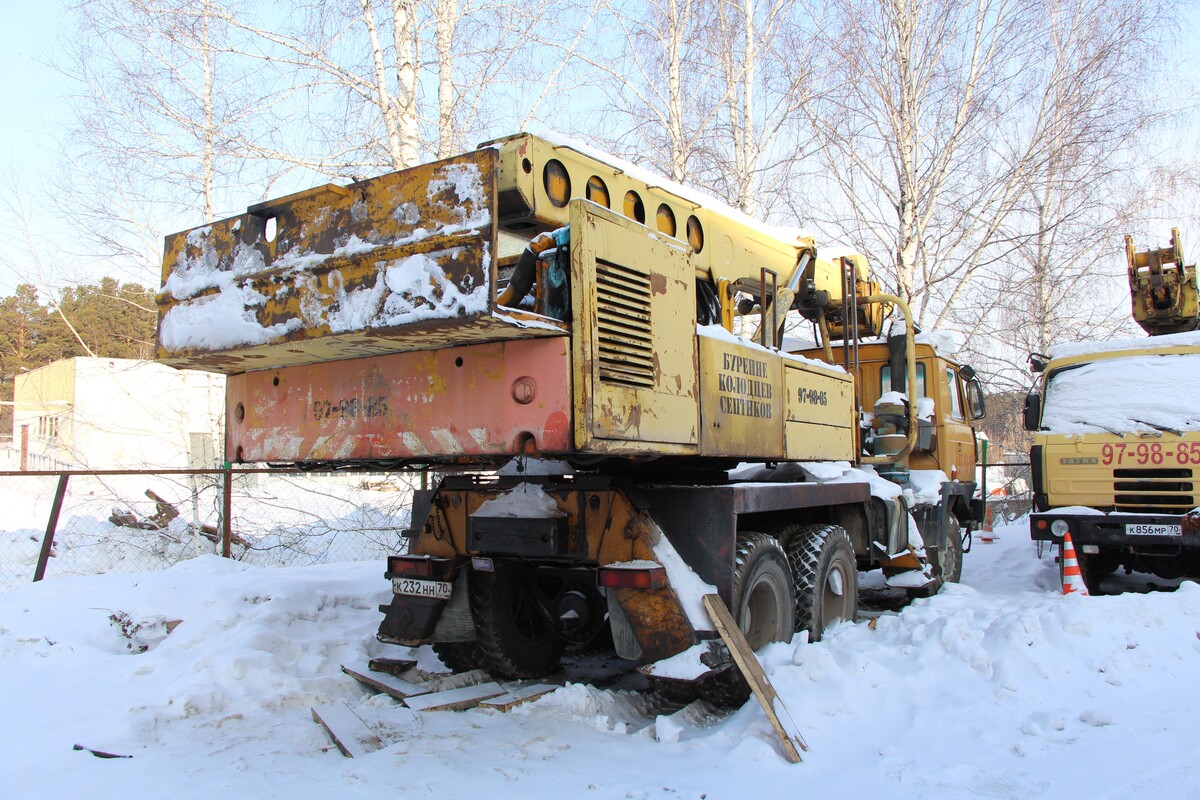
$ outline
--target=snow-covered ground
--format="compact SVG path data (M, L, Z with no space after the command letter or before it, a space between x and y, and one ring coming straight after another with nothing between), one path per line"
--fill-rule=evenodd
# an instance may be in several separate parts
M633 692L571 684L507 713L484 711L414 713L366 690L338 670L379 655L400 656L406 649L379 645L373 636L388 589L379 562L269 569L207 555L155 573L57 578L0 594L0 797L118 798L370 798L396 797L649 798L839 797L926 798L1195 798L1200 785L1200 587L1187 581L1175 591L1091 597L1061 596L1053 558L1038 559L1022 525L999 529L996 543L976 543L965 564L963 582L928 600L835 629L820 643L773 644L760 657L810 747L801 764L787 764L757 703L716 718L691 709L668 715L653 699ZM311 705L345 700L387 744L364 758L344 759L310 715ZM77 743L133 758L105 760L71 748ZM419 667L432 671L437 661L422 649ZM1107 583L1146 589L1136 576Z

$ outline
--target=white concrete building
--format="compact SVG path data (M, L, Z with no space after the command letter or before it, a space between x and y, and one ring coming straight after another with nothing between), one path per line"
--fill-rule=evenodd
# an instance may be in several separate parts
M147 468L209 468L220 465L223 455L225 377L219 374L171 368L155 362L129 359L79 357L61 360L15 377L14 395L13 450L24 455L26 468L142 469Z

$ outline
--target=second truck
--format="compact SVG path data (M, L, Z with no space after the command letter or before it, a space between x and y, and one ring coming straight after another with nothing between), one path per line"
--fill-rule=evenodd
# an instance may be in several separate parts
M1120 568L1154 574L1162 578L1200 577L1200 364L1200 320L1195 265L1184 265L1180 232L1174 228L1169 247L1137 252L1131 237L1126 237L1126 256L1133 317L1150 338L1058 345L1047 356L1033 355L1031 363L1040 380L1026 400L1025 428L1037 432L1031 455L1034 512L1030 518L1032 539L1059 544L1070 534L1085 585L1092 594L1099 590L1101 580Z
M380 641L411 646L430 644L448 666L522 679L552 672L566 650L611 639L617 655L643 663L666 659L716 636L698 598L717 592L754 648L807 631L811 638L856 614L858 570L880 568L911 592L929 592L960 576L964 539L983 517L975 493L975 438L970 422L983 414L983 395L974 373L917 335L905 303L879 290L861 255L822 250L812 238L767 227L725 206L576 143L522 134L486 143L470 153L345 186L329 185L250 207L245 214L166 237L157 356L166 363L227 373L227 461L301 464L313 468L431 471L435 484L414 494L412 521L385 567L392 600L381 608ZM812 326L814 343L790 352L783 345L786 324ZM881 339L890 314L895 334Z

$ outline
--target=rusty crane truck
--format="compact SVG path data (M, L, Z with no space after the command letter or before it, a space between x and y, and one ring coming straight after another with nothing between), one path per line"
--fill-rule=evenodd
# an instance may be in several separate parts
M522 134L485 143L470 153L343 186L329 185L251 206L245 214L166 237L157 357L169 364L227 373L227 460L386 470L430 469L442 478L413 497L412 520L385 567L393 598L381 610L380 641L412 646L429 644L452 669L482 667L505 677L533 677L554 670L564 652L609 631L618 655L645 663L667 658L716 635L696 599L703 592L719 593L754 648L805 631L816 640L829 625L857 614L857 570L883 568L897 584L925 593L960 575L964 538L983 516L974 485L975 440L970 421L982 415L983 397L973 371L921 340L901 299L881 292L861 255L822 250L812 238L772 229L723 205L574 142ZM785 323L811 324L815 343L794 353L782 348ZM905 321L884 338L885 319Z

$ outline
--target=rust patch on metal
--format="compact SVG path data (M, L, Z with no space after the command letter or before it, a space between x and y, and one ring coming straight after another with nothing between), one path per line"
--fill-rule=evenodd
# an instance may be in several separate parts
M669 657L689 648L697 641L696 635L680 604L678 597L672 589L668 587L656 590L615 589L616 600L626 615L646 661L654 661Z

